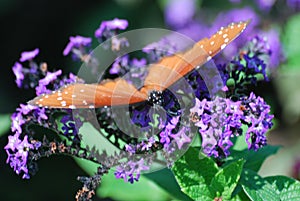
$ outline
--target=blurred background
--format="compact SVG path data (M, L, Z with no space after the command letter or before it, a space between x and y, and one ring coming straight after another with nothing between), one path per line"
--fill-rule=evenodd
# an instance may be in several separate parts
M1 49L0 72L0 134L0 189L1 193L0 200L8 201L23 200L74 200L75 194L82 184L75 180L77 175L87 175L76 163L72 158L60 156L39 160L39 172L29 180L22 180L5 162L7 156L3 149L7 142L7 137L10 133L9 122L9 117L21 103L25 103L36 95L33 90L23 90L16 87L14 75L11 68L19 58L22 51L30 50L39 47L40 53L36 60L39 62L46 61L50 69L63 69L65 74L72 72L76 73L80 63L73 62L70 57L64 57L62 53L68 41L69 36L80 35L92 38L95 30L103 20L110 20L116 17L127 19L129 23L128 30L139 28L163 28L172 29L183 33L196 40L209 35L217 27L224 26L234 20L238 21L252 18L252 26L249 31L244 37L249 37L258 33L265 34L271 38L271 50L273 47L273 59L270 63L272 75L270 82L260 84L252 89L258 95L264 97L271 107L276 119L274 128L268 135L269 144L283 146L279 153L267 159L260 172L262 176L282 174L299 178L300 164L300 90L299 86L300 82L300 19L298 12L300 1L294 0L258 0L254 1L222 0L211 1L191 0L161 0L131 0L95 1L67 0L61 1L45 0L41 1L37 0L20 1L14 0L0 0L0 23L1 27L0 36ZM234 46L228 49L229 53L222 55L226 58L230 56L230 51L233 51L241 45L237 42ZM101 200L95 197L94 200Z

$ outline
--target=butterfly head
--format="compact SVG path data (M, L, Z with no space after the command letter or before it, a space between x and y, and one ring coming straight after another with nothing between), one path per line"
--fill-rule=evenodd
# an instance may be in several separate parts
M152 91L151 91L148 97L148 102L152 105L158 105L162 106L164 102L163 97L163 93L160 91L154 90Z

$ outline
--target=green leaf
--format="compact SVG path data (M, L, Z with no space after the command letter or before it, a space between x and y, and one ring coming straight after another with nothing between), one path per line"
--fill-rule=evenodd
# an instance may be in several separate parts
M273 186L255 172L251 170L247 169L245 169L242 175L240 183L241 184L244 191L252 201L280 201L280 198L274 189Z
M272 188L275 189L275 190L281 201L287 201L296 200L300 200L300 182L291 178L284 176L272 176L270 177L266 177L265 180L272 185Z
M218 167L213 160L203 155L199 159L199 149L191 147L179 160L177 160L172 168L172 170L178 183L181 188L181 190L195 200L212 200L212 196L209 187L211 181L214 176L218 171Z
M278 151L280 147L278 146L272 146L268 145L266 146L261 148L257 151L250 150L246 149L242 151L240 151L232 150L232 156L234 156L234 160L241 158L245 159L246 161L244 165L244 168L250 169L257 172L258 171L265 160L266 158L274 154Z
M299 42L300 29L297 27L300 27L300 14L290 17L287 23L285 29L285 33L283 37L283 41L285 49L285 51L287 59L287 67L290 69L294 69L299 68L300 58L300 40Z
M266 146L261 148L257 151L252 151L254 150L248 151L250 153L247 155L247 159L244 167L248 169L250 169L257 172L260 168L263 163L267 157L272 156L270 155L276 154L280 147L278 146L272 146L268 145Z
M10 125L11 125L10 114L1 114L0 117L0 136L4 135L5 134L9 131Z
M210 185L212 189L214 189L216 197L220 197L225 200L229 200L231 197L233 192L237 185L241 175L243 167L245 161L243 160L239 160L237 161L232 163L228 165L219 171L213 178Z
M180 187L177 182L171 170L167 168L164 168L164 169L145 174L144 176L154 182L169 193L175 198L179 200L184 200L186 201L191 200L187 195L182 192L181 193Z

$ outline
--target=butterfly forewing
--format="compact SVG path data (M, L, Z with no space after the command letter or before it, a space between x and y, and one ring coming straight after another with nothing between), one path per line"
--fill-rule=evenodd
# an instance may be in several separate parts
M29 104L42 107L59 108L90 108L117 105L123 105L141 102L147 100L148 95L151 91L156 90L162 91L170 86L197 67L202 65L209 60L228 45L232 41L246 28L248 22L241 22L239 23L233 23L226 27L221 29L209 38L205 38L198 42L190 49L184 52L180 53L161 59L158 63L150 65L148 74L144 82L144 86L139 90L124 79L105 80L98 84L81 84L77 83L65 86L60 89L49 94L37 97L29 102Z
M233 23L226 27L221 29L209 38L205 38L196 43L192 48L182 53L179 53L169 57L164 58L159 62L150 66L149 73L144 83L146 91L150 91L154 88L157 90L163 90L167 88L173 84L178 80L193 70L195 67L203 65L205 63L223 49L239 35L246 27L249 22L242 22L238 23Z
M59 108L68 108L72 109L79 108L91 108L107 106L114 105L123 105L131 103L141 102L146 100L147 96L138 91L134 86L122 79L117 79L113 80L106 80L98 84L88 84L76 83L65 86L56 91L55 91L50 94L48 94L37 97L29 102L29 104L38 106L42 107Z

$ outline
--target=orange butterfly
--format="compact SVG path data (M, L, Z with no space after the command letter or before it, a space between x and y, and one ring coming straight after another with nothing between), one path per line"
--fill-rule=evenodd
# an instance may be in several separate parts
M221 29L209 38L205 38L196 43L192 48L184 52L163 58L157 63L149 65L149 71L143 86L139 89L125 80L120 78L112 80L103 80L102 82L95 84L86 84L76 83L65 86L49 94L39 96L28 102L29 104L41 107L58 108L68 108L72 109L79 108L91 108L107 106L131 104L149 100L159 105L159 94L174 83L197 67L202 65L208 61L243 32L249 22L232 23L226 27Z

